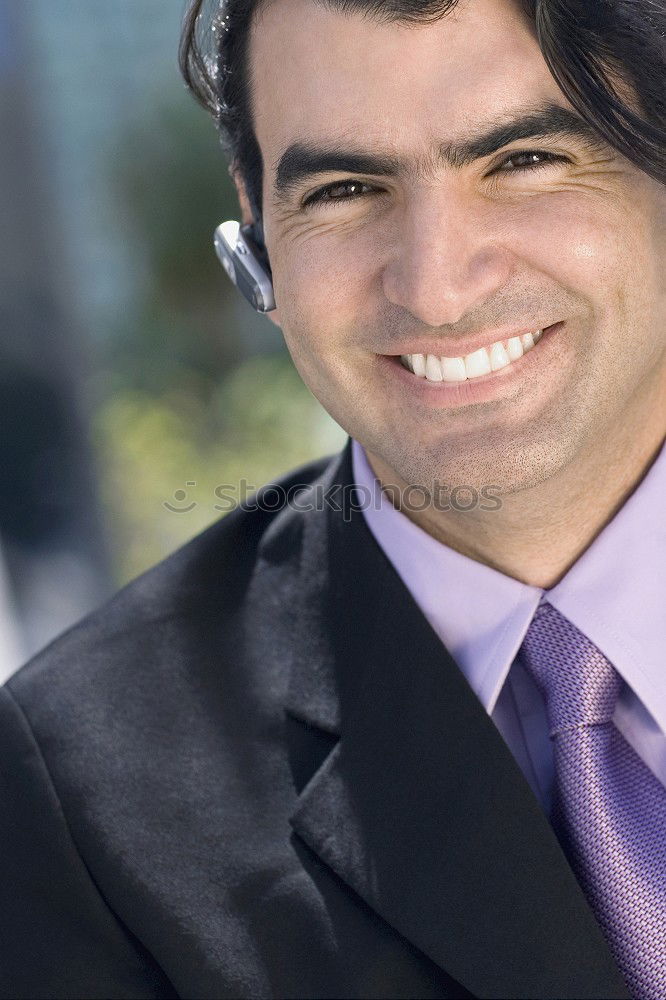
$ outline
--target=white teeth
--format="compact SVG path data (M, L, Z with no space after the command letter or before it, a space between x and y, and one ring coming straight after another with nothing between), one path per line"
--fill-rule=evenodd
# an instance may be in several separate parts
M426 370L425 357L423 354L414 354L411 356L412 360L412 367L415 374L421 377L425 377Z
M491 373L491 366L487 351L484 347L478 350L465 356L464 358L466 374L468 378L472 378Z
M510 362L510 360L506 350L502 343L495 343L492 347L490 354L490 365L492 370L495 371L507 366Z
M433 355L426 355L425 376L429 381L442 381L442 371L439 359Z
M449 381L453 382L466 380L467 376L465 363L464 359L460 357L456 358L449 358L443 357L441 360L443 377L444 381Z
M512 337L507 342L507 352L511 361L518 360L524 354L522 343L520 337Z
M413 354L401 356L402 363L416 375L433 382L459 382L485 375L503 368L518 360L538 343L543 333L542 329L533 333L529 333L492 344L489 348L482 348L463 357L438 357L434 355Z

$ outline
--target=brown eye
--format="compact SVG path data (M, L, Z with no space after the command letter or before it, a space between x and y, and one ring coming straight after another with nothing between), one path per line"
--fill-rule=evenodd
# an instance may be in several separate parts
M516 172L533 170L545 167L555 163L559 163L568 162L567 158L563 156L545 151L522 151L514 153L501 164L498 169L501 172Z
M332 183L316 191L307 198L303 204L305 207L315 204L323 204L327 203L353 200L373 190L370 185L354 180L346 180Z

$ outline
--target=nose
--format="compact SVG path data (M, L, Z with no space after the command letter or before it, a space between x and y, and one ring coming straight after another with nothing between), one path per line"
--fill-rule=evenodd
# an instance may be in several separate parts
M474 206L471 199L456 198L448 191L421 196L416 203L406 205L400 219L399 234L392 246L392 254L383 271L382 280L384 295L391 303L409 311L421 323L434 327L457 323L469 311L481 305L507 283L511 266L511 254L493 234L487 213Z

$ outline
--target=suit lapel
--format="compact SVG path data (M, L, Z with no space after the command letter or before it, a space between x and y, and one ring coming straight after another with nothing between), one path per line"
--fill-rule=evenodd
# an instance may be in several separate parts
M482 997L612 998L629 996L599 929L548 822L508 748L461 673L368 530L361 513L351 505L351 441L316 484L329 503L304 515L297 583L289 592L292 617L290 713L341 737L304 789L290 821L297 834L353 889L391 925L475 995Z

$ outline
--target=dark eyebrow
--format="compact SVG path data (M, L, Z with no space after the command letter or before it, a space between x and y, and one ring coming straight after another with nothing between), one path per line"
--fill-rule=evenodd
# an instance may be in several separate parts
M548 104L494 125L487 131L458 143L443 143L437 148L435 157L448 166L459 169L491 154L516 141L556 135L581 140L590 148L596 150L607 149L607 144L595 129L573 111L555 104ZM384 153L372 153L356 149L341 150L338 144L334 147L320 146L296 141L286 149L278 161L274 184L274 193L277 201L285 200L304 180L321 173L334 172L392 177L411 173L407 160Z

